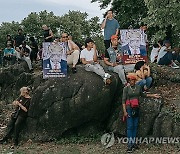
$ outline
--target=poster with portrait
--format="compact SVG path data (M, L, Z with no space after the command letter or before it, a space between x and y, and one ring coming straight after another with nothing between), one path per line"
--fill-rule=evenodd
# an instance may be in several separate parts
M63 43L55 42L44 42L43 45L43 54L42 52L43 60L43 78L48 78L55 77L53 78L62 77L66 77L67 73L67 62L65 48Z
M146 35L143 30L137 29L123 29L125 30L120 30L121 37L121 41L123 56L123 63L126 64L134 64L139 61L147 61L146 41Z

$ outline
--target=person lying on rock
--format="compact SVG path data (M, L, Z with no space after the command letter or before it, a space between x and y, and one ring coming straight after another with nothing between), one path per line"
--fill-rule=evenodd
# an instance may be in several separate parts
M85 49L82 50L81 53L80 57L82 62L85 66L85 70L87 71L91 71L97 74L102 77L104 82L106 83L104 84L110 84L111 82L111 78L110 80L111 75L107 73L106 74L102 66L98 63L97 58L97 52L96 47L93 40L91 38L87 38L85 41Z
M30 88L26 87L22 87L20 90L20 96L17 100L13 101L13 104L16 108L14 113L12 113L10 122L8 123L6 135L0 140L0 144L1 144L8 141L13 133L14 131L14 145L17 146L18 144L18 140L20 131L22 130L22 126L24 125L28 115L28 111L30 104L30 102L31 98L29 94L30 92Z
M136 84L136 79L137 79L136 75L134 75L130 74L132 75L127 75L127 77L129 84L128 86L124 87L123 92L122 100L124 116L123 117L124 121L126 118L127 122L127 129L128 147L127 152L130 153L131 153L133 149L137 149L138 147L136 143L136 136L138 124L139 118L139 98L140 96L147 97L160 98L160 95L158 94L147 94L142 92L142 87Z

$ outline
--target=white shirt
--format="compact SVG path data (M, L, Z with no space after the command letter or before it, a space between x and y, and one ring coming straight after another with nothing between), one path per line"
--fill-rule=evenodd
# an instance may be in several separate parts
M151 52L150 59L152 64L155 60L155 59L158 55L159 48L156 48L154 46Z
M95 53L93 48L89 51L88 52L87 48L86 48L82 50L81 53L80 58L85 58L86 61L93 61L94 53Z
M167 47L165 46L161 47L161 48L158 55L157 62L159 62L159 60L168 52L164 50L167 49ZM168 48L169 50L171 47Z

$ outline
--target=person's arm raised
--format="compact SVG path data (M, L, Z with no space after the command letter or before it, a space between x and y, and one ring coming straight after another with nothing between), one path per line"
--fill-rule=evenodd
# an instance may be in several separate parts
M108 16L106 16L101 25L101 29L104 29L106 25L107 17Z

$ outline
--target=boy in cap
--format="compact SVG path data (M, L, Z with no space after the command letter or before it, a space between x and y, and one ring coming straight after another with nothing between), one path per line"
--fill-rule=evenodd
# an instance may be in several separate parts
M122 59L123 53L122 53L120 44L118 42L118 36L114 35L112 35L111 38L111 47L108 48L106 53L105 56L104 60L105 64L109 66L109 68L108 69L113 72L118 73L120 79L124 85L127 85L127 81L126 79L125 72L130 72L134 70L134 66L135 66L134 64L130 64L124 65L122 63Z

